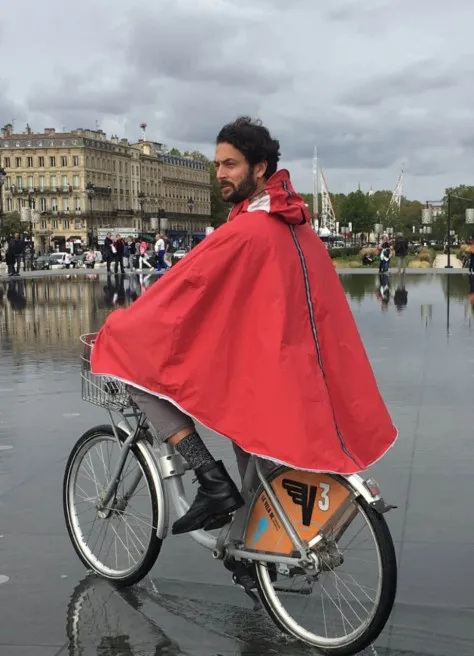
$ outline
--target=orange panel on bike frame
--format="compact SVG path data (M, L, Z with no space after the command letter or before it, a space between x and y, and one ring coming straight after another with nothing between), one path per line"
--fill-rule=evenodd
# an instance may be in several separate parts
M345 487L330 475L302 471L290 470L276 477L271 483L272 488L291 522L303 540L310 541L328 521L336 510L344 503L351 494L350 490ZM255 550L288 555L294 551L294 546L264 489L253 506L247 527L245 542L245 548Z

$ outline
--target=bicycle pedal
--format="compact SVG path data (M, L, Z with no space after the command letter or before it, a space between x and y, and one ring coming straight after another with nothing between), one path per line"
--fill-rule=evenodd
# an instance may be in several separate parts
M231 521L232 517L228 514L224 515L220 515L214 516L207 521L203 528L207 531L219 529L223 527Z

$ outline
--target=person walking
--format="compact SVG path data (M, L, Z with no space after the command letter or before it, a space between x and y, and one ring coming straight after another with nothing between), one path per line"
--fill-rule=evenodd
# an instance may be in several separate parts
M379 269L379 273L383 274L388 272L390 264L391 256L390 242L386 241L382 244L382 248L379 255L380 259Z
M474 274L474 238L472 238L470 244L468 248L468 257L469 275L470 275Z
M111 265L114 258L114 248L112 236L112 232L107 232L104 242L104 258L106 262L107 269L107 273L110 273Z
M168 265L165 261L164 258L166 251L164 238L161 235L157 234L156 237L155 247L154 247L156 258L156 269L159 273L163 268L164 270L168 269Z
M7 256L8 272L9 276L20 276L20 268L23 255L25 249L25 245L24 241L20 237L19 233L15 233L13 239L10 240L7 252Z
M136 255L136 243L133 237L130 235L128 238L128 269L132 271L135 269L134 263Z
M125 245L124 241L118 233L113 245L115 249L114 260L115 258L115 274L117 274L120 265L120 270L123 275L125 273L124 268L123 260L124 256Z
M148 249L148 245L146 241L143 239L140 243L139 248L139 269L141 272L144 263L148 268L152 268L150 264L146 255L147 249Z
M398 275L405 274L406 270L406 259L408 255L409 245L408 240L400 231L396 237L394 246L395 256L397 257L398 269Z

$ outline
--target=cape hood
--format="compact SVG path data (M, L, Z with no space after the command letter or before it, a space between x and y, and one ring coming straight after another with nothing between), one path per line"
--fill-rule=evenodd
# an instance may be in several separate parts
M383 401L337 273L322 242L309 225L310 218L303 200L293 191L288 172L283 169L270 178L262 195L233 207L226 224L207 237L128 308L113 311L100 331L92 355L91 366L93 373L110 375L169 401L212 430L236 442L243 450L300 469L348 474L361 471L383 456L396 439L396 432Z

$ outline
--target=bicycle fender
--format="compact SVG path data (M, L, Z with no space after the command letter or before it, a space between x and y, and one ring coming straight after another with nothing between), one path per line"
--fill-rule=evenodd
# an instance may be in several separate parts
M160 473L159 464L157 463L155 455L149 443L143 440L139 440L136 445L144 458L149 468L157 493L158 515L158 521L156 529L156 533L157 537L163 540L167 537L169 522L169 506L168 497L164 489L163 482Z

